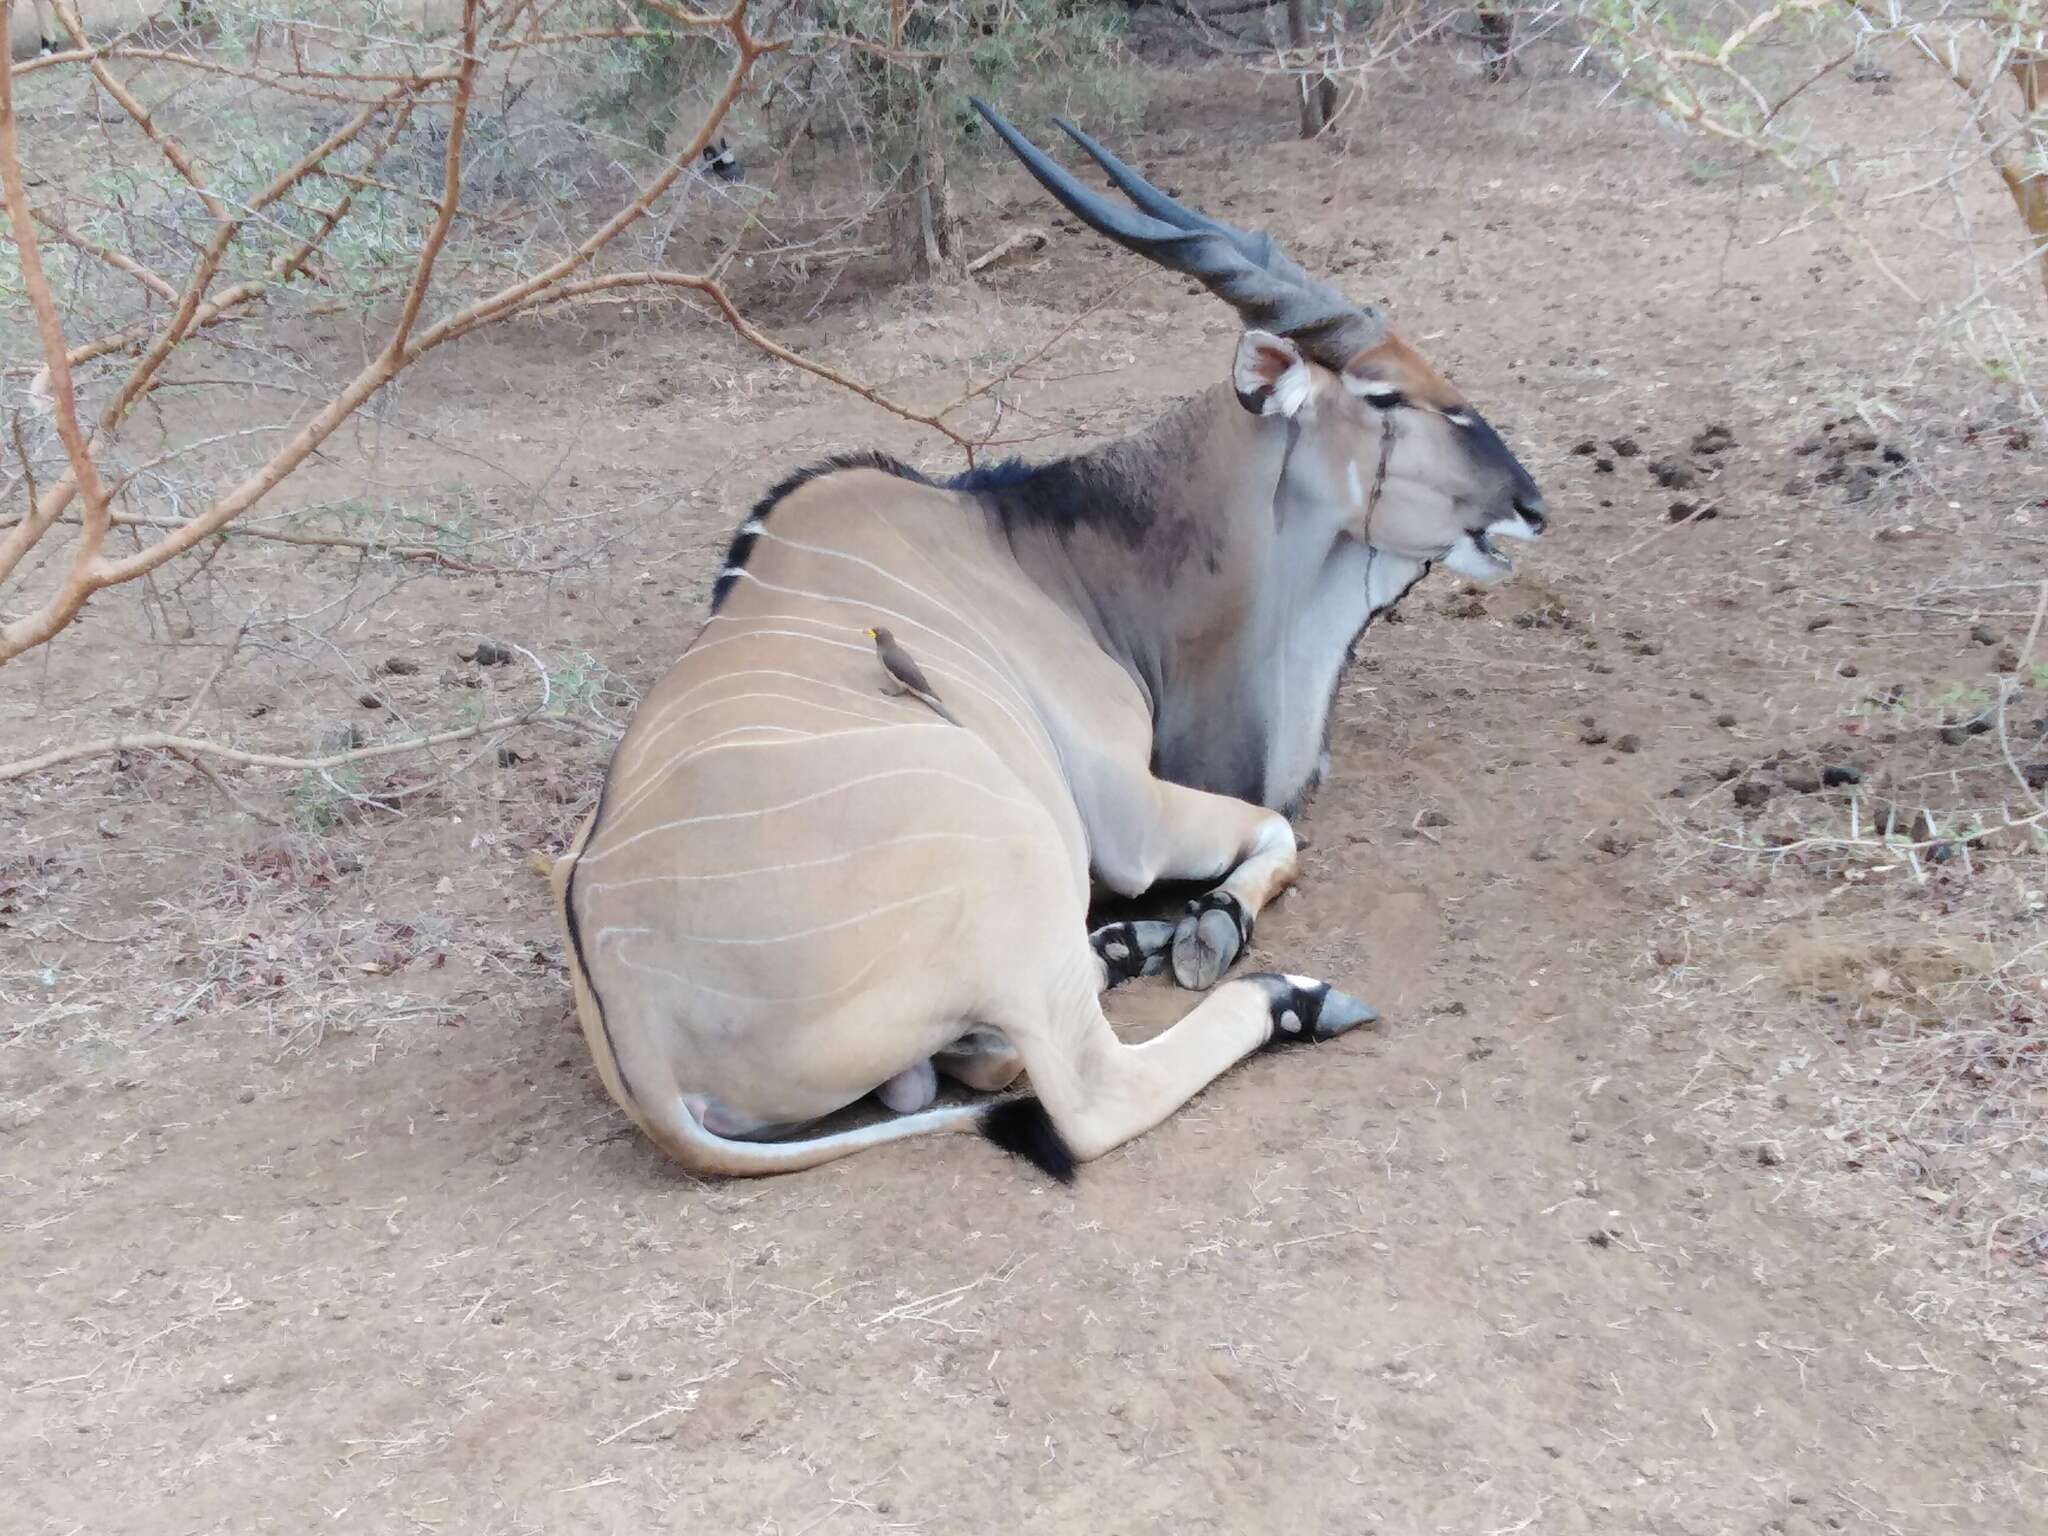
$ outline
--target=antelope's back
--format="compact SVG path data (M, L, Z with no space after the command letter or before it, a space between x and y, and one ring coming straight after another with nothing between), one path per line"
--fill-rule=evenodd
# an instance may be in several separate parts
M609 1010L620 992L657 989L694 1016L739 1026L765 1009L829 1009L879 974L957 951L1021 887L1046 879L1048 849L1058 877L1086 885L1085 849L1050 740L1007 652L1030 640L1002 633L1003 602L993 595L976 512L948 493L871 471L848 471L811 482L776 505L755 533L712 621L642 702L614 756L603 795L561 889L583 963ZM962 724L951 726L915 699L889 693L867 626L888 626Z

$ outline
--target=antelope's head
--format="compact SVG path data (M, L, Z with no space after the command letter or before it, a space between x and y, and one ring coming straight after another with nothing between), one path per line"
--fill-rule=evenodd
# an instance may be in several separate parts
M1414 561L1437 561L1473 580L1495 580L1513 568L1498 541L1535 539L1546 528L1545 498L1527 471L1487 421L1371 308L1357 305L1329 284L1310 277L1263 233L1246 233L1178 204L1073 125L1056 120L1135 206L1125 207L1083 186L977 99L973 105L1046 189L1089 226L1164 267L1193 276L1235 308L1247 327L1239 341L1232 379L1240 405L1258 416L1284 418L1293 430L1283 476L1289 502L1326 508L1342 532L1380 551Z

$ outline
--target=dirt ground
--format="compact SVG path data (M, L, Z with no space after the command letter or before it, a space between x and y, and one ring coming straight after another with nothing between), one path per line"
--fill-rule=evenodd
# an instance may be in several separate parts
M699 1184L668 1167L603 1096L575 1026L535 854L558 850L602 763L602 744L534 732L395 814L281 839L171 762L88 763L0 790L0 1302L10 1529L18 1532L1320 1530L1355 1532L2025 1532L2048 1501L2048 1087L2019 1046L1883 1116L1907 1014L2040 1019L1977 1006L1985 969L2039 941L2042 862L2008 849L1941 864L1740 854L1721 845L1839 830L1851 790L1797 787L1800 765L1860 771L1859 803L2002 804L1995 736L1938 737L1943 702L1990 686L2048 574L2048 479L1990 390L1920 347L1885 284L1823 220L1788 234L1790 203L1564 73L1565 54L1494 94L1446 60L1381 89L1347 146L1296 143L1282 95L1219 65L1159 85L1130 148L1160 178L1375 301L1498 422L1551 495L1553 536L1483 596L1438 576L1369 639L1339 698L1331 776L1304 817L1304 878L1260 923L1253 963L1324 975L1384 1010L1376 1035L1247 1065L1064 1191L973 1140L940 1137L765 1184ZM368 436L313 474L309 496L372 488L505 517L595 517L609 542L594 565L546 580L410 576L334 640L353 670L324 694L285 688L287 657L256 656L205 699L195 728L302 749L370 688L425 721L526 679L458 659L489 635L648 685L694 632L723 539L752 497L788 468L867 443L947 466L935 440L771 364L679 309L643 305L509 327L439 355L404 391L413 436ZM1031 348L1133 267L1103 240L1059 230L1041 259L938 294L854 286L774 316L776 333L925 402ZM1121 431L1227 366L1235 323L1214 301L1147 273L1036 366L1015 398L1035 429L1086 441ZM173 721L209 666L147 641L138 613L106 600L69 639L9 669L0 736L25 752L82 719ZM1051 218L1037 189L1006 168L970 195L983 236ZM1186 1008L1170 985L1114 993L1112 1015L1142 1033ZM1649 465L1689 466L1697 485L1661 487Z

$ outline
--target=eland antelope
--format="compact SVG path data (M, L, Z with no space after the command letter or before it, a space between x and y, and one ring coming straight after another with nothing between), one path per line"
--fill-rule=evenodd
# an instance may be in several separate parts
M721 137L705 145L700 158L703 168L719 179L731 183L744 182L746 173L744 166L725 138Z
M691 1170L739 1176L795 1170L920 1133L976 1129L1058 1177L1153 1127L1249 1052L1328 1038L1375 1017L1367 1005L1308 977L1261 973L1226 982L1155 1040L1123 1044L1099 1004L1107 985L1170 967L1181 986L1210 989L1249 942L1255 917L1294 877L1298 848L1287 816L1321 775L1334 687L1361 632L1437 563L1482 581L1510 569L1497 540L1535 538L1545 525L1541 492L1492 427L1373 312L1308 276L1263 234L1247 235L1170 200L1084 134L1061 123L1133 205L1088 190L979 102L976 106L1046 189L1091 227L1162 266L1196 277L1245 320L1230 378L1126 441L1043 465L1002 464L939 483L879 454L839 458L791 476L760 501L733 539L702 629L630 721L597 803L552 874L579 1015L607 1090L657 1144ZM1134 896L1165 879L1216 883L1177 919L1087 927L1091 882ZM891 687L873 643L894 631L959 720L955 726ZM862 1128L776 1140L873 1092L899 1115ZM934 1108L940 1072L983 1092L1006 1088L1023 1070L1032 1095Z

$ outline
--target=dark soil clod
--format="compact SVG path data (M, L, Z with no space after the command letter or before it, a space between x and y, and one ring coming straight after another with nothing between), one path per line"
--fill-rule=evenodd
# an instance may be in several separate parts
M1733 792L1733 800L1738 807L1748 809L1762 806L1770 799L1772 792L1771 786L1762 780L1747 780L1737 784Z
M1669 489L1681 490L1689 488L1697 482L1697 473L1691 465L1675 460L1658 460L1650 463L1646 468L1660 486Z
M1610 440L1609 445L1616 457L1624 459L1633 458L1639 455L1640 447L1632 437L1621 437Z
M1695 455L1706 456L1724 452L1735 445L1736 439L1726 426L1714 424L1703 429L1693 440L1689 446L1689 451Z
M1844 763L1825 766L1822 772L1822 784L1827 787L1839 787L1860 784L1864 776L1862 768L1856 764Z

